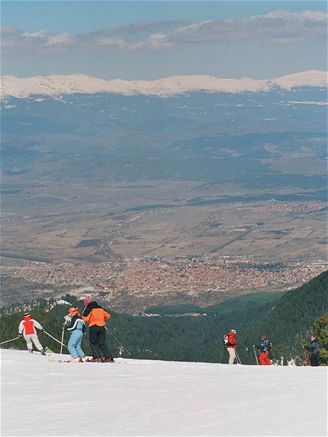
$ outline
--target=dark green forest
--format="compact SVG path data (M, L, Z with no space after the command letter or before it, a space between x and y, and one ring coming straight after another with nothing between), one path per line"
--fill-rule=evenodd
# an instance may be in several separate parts
M153 359L179 361L227 362L227 353L223 345L223 335L230 329L237 329L238 353L243 364L256 364L255 351L260 338L264 334L270 338L273 344L272 360L280 364L285 364L292 359L299 365L303 365L303 348L311 332L318 336L321 350L321 365L328 365L328 326L327 322L328 304L327 292L328 286L328 272L325 272L297 289L278 293L254 293L242 297L230 299L222 303L204 308L188 305L183 305L148 308L144 314L136 315L121 314L111 311L110 307L104 306L111 314L111 318L107 325L108 329L108 344L114 356L132 357L138 359ZM42 324L45 330L58 339L61 337L63 318L69 306L76 305L83 311L83 303L72 296L66 294L62 299L70 303L66 305L58 304L52 299L17 305L1 309L0 314L0 342L16 337L18 325L24 312L29 309L32 316ZM39 335L41 343L55 352L59 352L60 346L42 331ZM25 350L25 340L19 339L1 346ZM85 353L90 354L87 333L82 343ZM65 342L69 341L67 332ZM120 343L124 345L126 350L122 349Z

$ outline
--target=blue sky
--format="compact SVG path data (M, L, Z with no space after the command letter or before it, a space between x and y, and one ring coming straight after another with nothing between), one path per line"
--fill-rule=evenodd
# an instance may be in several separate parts
M285 2L260 0L262 1L148 1L122 1L118 2L104 1L37 1L2 1L2 74L11 74L19 76L83 73L107 79L119 78L126 79L152 79L179 74L206 74L227 77L249 77L267 79L307 69L327 69L326 47L327 43L327 15L326 2L301 0Z

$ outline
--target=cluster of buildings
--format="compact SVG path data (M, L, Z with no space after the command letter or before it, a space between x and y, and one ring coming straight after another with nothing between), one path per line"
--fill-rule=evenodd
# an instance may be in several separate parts
M23 267L18 267L15 274L30 282L50 286L64 286L68 288L92 286L95 290L108 292L112 296L120 295L126 293L140 297L181 292L190 295L198 295L205 291L214 292L240 290L252 290L276 288L284 289L298 285L309 280L328 268L327 261L317 260L310 263L296 262L285 265L274 263L263 263L263 261L241 257L181 257L177 258L155 257L148 258L137 258L109 263L95 264L51 264L31 262Z
M301 201L285 202L274 200L266 202L264 206L258 206L257 209L267 211L272 211L276 212L279 211L283 212L300 213L308 213L320 210L327 207L327 203L323 201L317 200L305 201L307 202Z

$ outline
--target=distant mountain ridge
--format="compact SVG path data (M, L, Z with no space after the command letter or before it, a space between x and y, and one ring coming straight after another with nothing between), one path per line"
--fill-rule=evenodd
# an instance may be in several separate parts
M27 98L34 95L56 97L69 94L81 94L112 93L126 95L144 95L164 97L199 91L214 93L220 93L267 92L276 87L288 90L300 87L327 87L327 71L309 70L302 72L287 75L270 80L257 80L248 78L230 79L204 75L173 76L151 81L143 80L134 80L130 81L118 79L112 80L106 80L82 74L39 76L24 78L20 78L13 76L1 76L1 98L13 97L18 98Z

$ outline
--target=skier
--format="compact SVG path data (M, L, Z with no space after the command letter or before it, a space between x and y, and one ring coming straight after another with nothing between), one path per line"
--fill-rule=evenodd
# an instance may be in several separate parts
M113 358L110 353L106 344L106 321L110 318L110 314L103 309L96 301L93 301L89 298L85 298L84 301L85 308L82 317L84 322L89 325L89 340L93 355L91 361L96 362L113 362Z
M264 335L263 334L260 341L259 348L260 352L259 361L261 365L271 365L271 361L269 356L272 349L272 344L270 340Z
M307 352L308 350L310 355L310 360L311 366L319 366L320 352L319 345L317 339L314 335L311 335L310 338L310 342L308 346L306 348Z
M71 333L68 344L68 349L72 357L72 362L83 362L83 358L86 356L81 346L83 335L86 331L86 326L80 315L79 311L77 307L72 307L68 309L68 318L65 317L67 323L62 328L66 330Z
M229 354L229 364L234 364L234 362L236 358L236 349L237 345L236 336L236 330L232 329L224 336L224 343L226 347Z
M37 330L43 331L43 328L40 323L33 319L31 317L29 313L25 313L19 325L18 330L19 336L24 338L26 342L27 348L29 352L33 353L33 343L36 348L40 351L42 355L46 355L43 347L38 339Z

